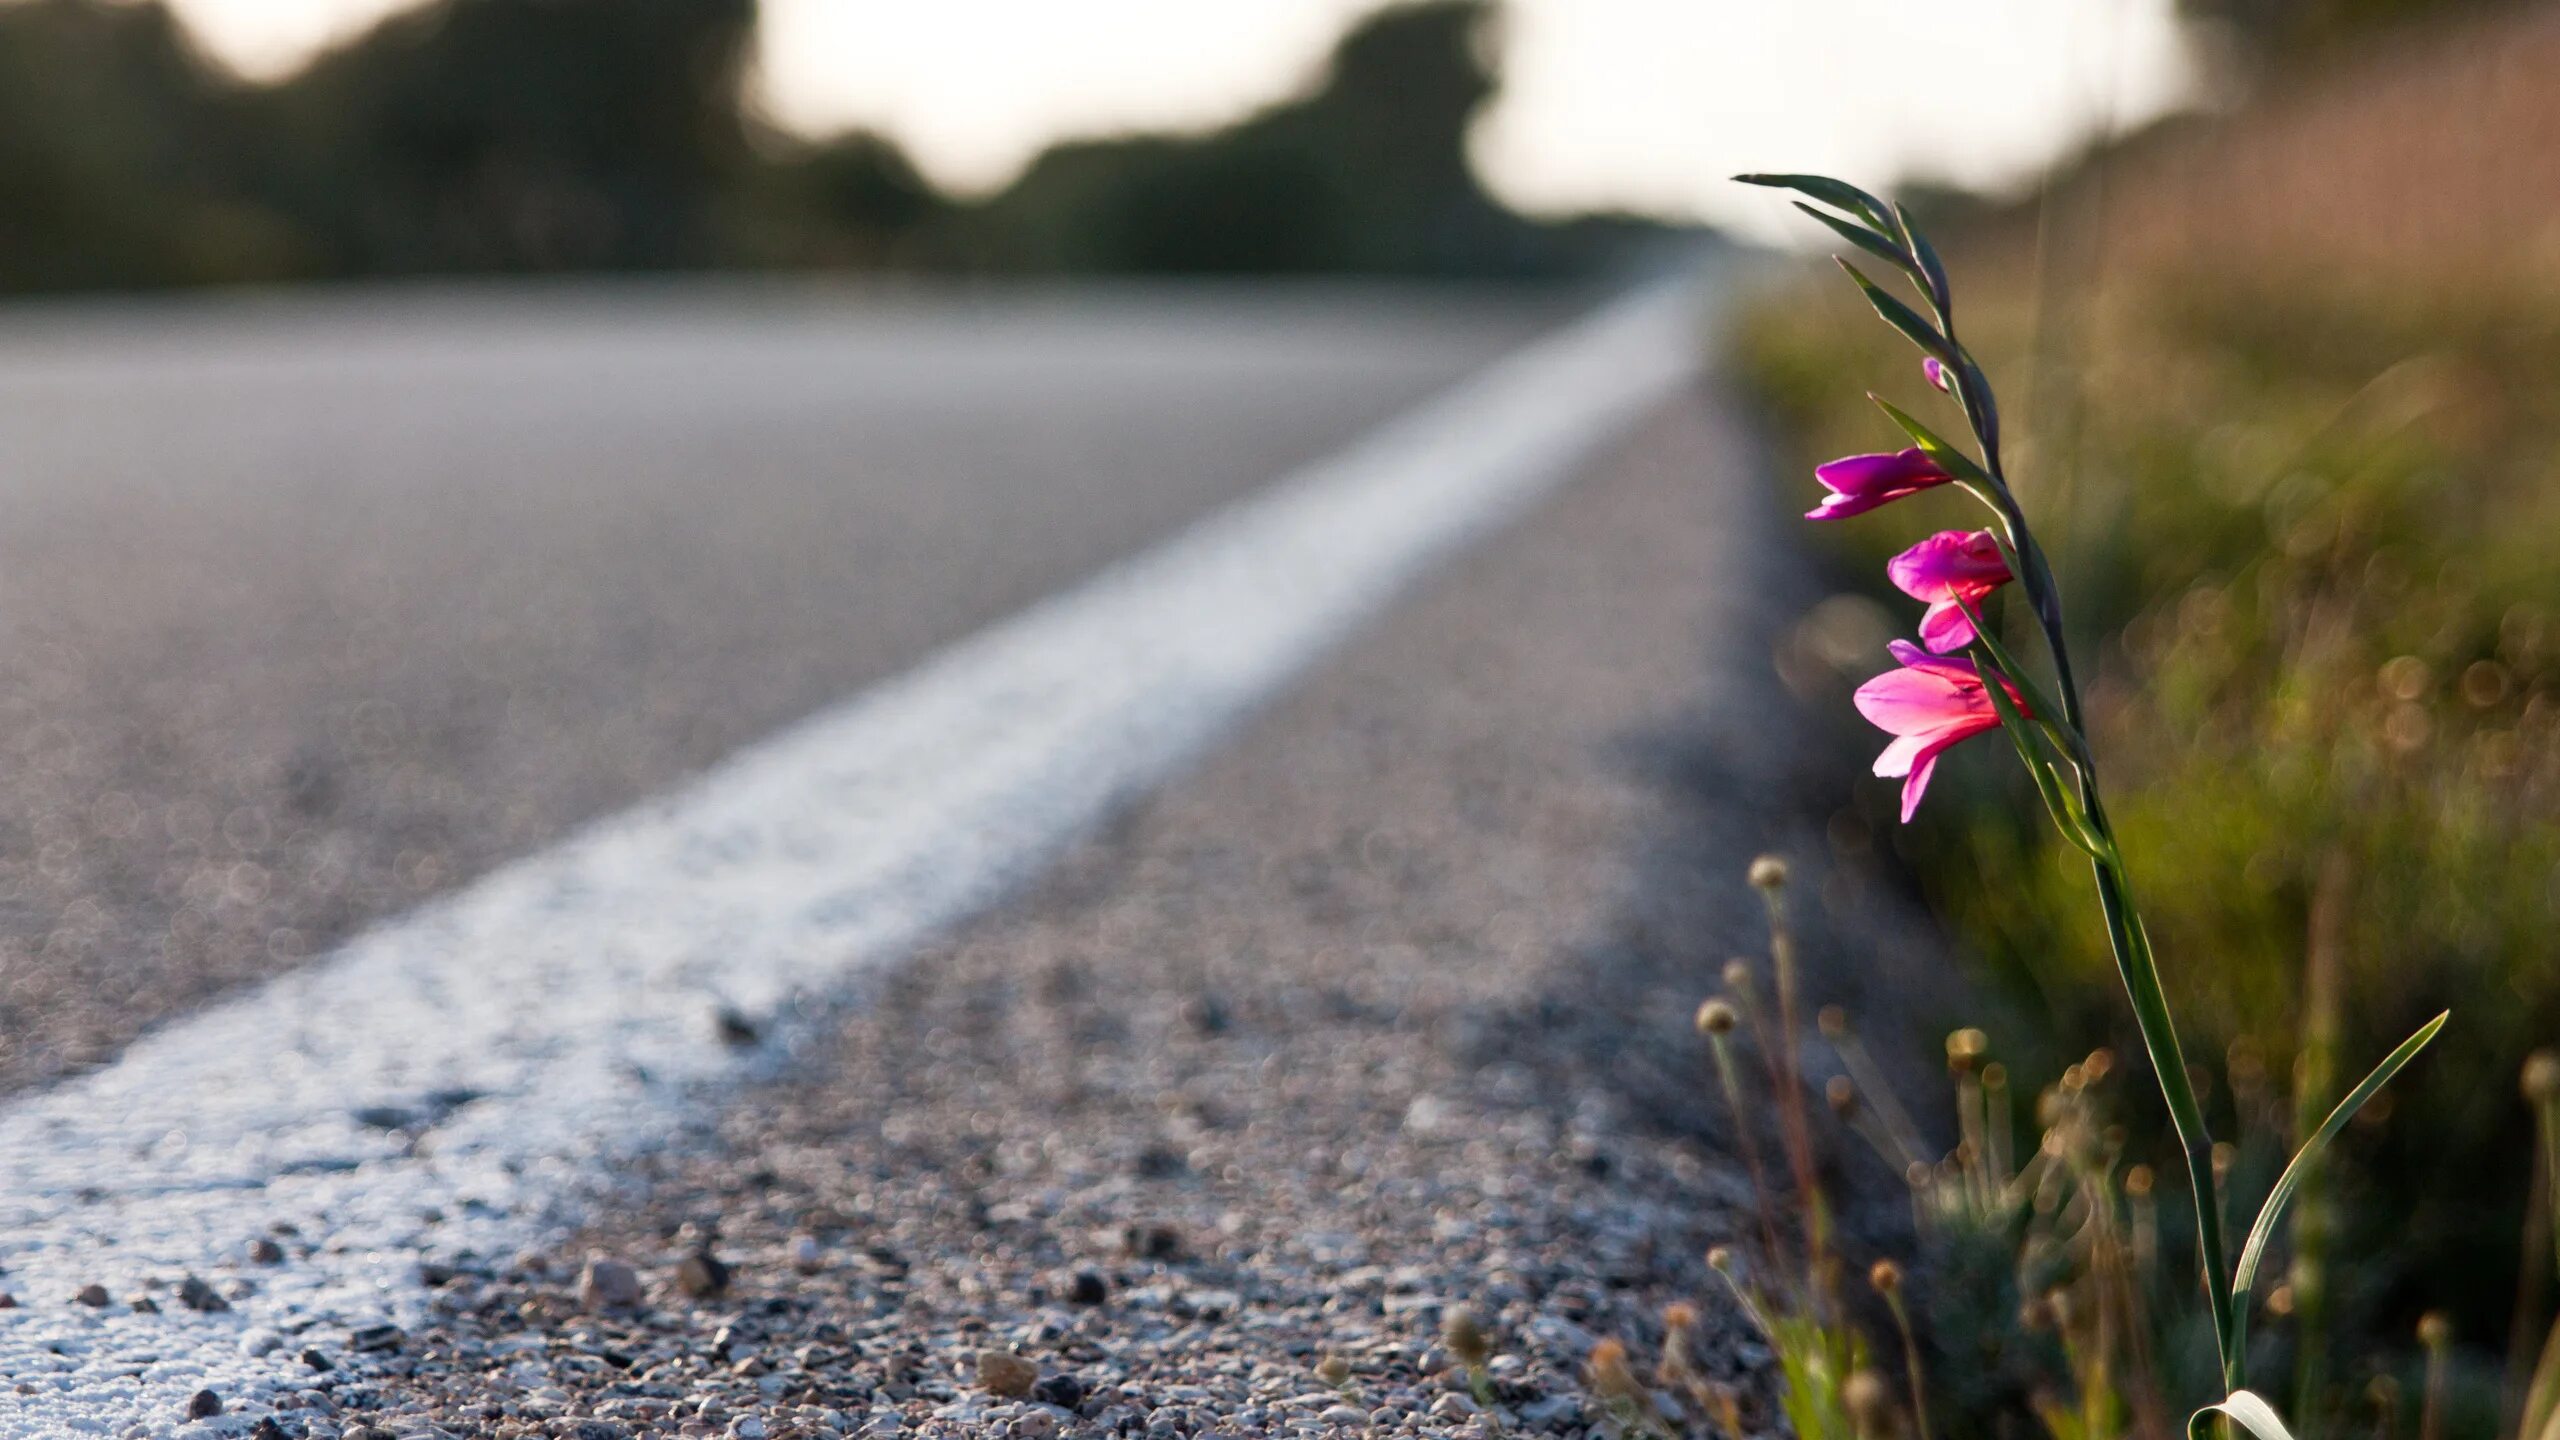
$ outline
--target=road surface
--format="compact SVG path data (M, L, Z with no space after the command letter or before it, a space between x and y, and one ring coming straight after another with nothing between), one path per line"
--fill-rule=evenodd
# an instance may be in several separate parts
M0 1092L109 1060L142 1028L316 954L350 933L624 805L1231 501L1446 385L1570 312L1557 297L1316 287L964 294L722 285L406 293L18 308L0 319Z

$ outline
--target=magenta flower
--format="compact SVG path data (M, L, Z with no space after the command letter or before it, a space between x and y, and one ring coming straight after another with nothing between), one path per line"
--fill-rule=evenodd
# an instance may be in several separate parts
M1918 633L1929 651L1944 653L1960 649L1974 640L1974 630L1965 607L1977 608L1997 587L2014 579L1990 531L1942 531L1914 545L1887 563L1888 576L1901 591L1928 604Z
M1859 514L1950 481L1953 477L1917 447L1894 453L1851 456L1819 466L1815 477L1832 492L1806 518L1819 520L1839 519Z
M1901 818L1908 823L1920 803L1940 754L1957 743L2002 724L1997 711L1973 662L1931 655L1899 639L1889 646L1900 667L1872 678L1855 691L1855 707L1870 721L1896 737L1879 756L1873 768L1877 776L1905 778ZM2001 682L2021 714L2031 713L2004 676Z
M1924 358L1922 364L1925 377L1933 387L1949 395L1956 394L1953 375L1941 361L1933 356Z

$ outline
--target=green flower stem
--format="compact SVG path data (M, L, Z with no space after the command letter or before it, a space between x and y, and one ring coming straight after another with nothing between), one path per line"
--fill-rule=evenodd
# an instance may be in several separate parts
M1954 368L1959 400L1976 437L2005 528L2023 564L2017 575L2043 632L2054 672L2063 726L2074 739L2079 797L2086 820L2103 844L2091 863L2116 965L2180 1143L2196 1211L2200 1257L2226 1390L2240 1389L2246 1381L2233 1304L2233 1278L2221 1206L2212 1169L2213 1140L2194 1089L2152 948L2131 897L2129 878L2099 796L2094 766L2088 763L2084 712L2066 641L2059 586L2006 480L1988 392L1975 365ZM1957 346L1947 308L1939 305L1936 315L1951 345Z

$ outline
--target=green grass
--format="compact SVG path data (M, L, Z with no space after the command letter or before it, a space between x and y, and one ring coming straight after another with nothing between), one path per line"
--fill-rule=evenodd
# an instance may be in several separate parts
M2103 309L2038 316L2023 282L1972 286L1962 323L2013 414L2012 473L2058 568L2089 683L2092 740L2105 760L2107 797L2196 1060L2212 1072L2216 1132L2237 1142L2235 1213L2248 1214L2289 1152L2314 948L2338 995L2334 1047L2315 1057L2334 1092L2437 1009L2455 1011L2446 1040L2349 1134L2321 1198L2334 1257L2319 1351L2340 1395L2401 1355L2420 1311L2449 1309L2458 1335L2494 1351L2513 1313L2532 1128L2514 1081L2527 1052L2560 1030L2560 312L2460 298L2338 301L2307 280L2277 288L2194 275L2146 287L2114 286ZM1974 961L2020 1007L2049 1060L2104 1042L2134 1054L2083 858L2051 833L2002 746L1982 744L1949 766L1915 827L1893 827L1887 782L1871 782L1834 837L1885 836ZM1787 506L1810 505L1817 460L1901 443L1860 393L1869 387L1918 414L1943 414L1907 347L1831 284L1771 296L1739 329L1734 367L1777 424ZM1896 523L1808 526L1845 590L1863 590L1907 630L1919 608L1882 585L1879 562L1925 530L1900 514ZM1819 682L1839 692L1888 662L1841 653L1837 604L1798 651L1835 664ZM2260 1321L2262 1343L2290 1356L2307 1337L2282 1316ZM1927 496L1921 522L1976 525L1955 496Z

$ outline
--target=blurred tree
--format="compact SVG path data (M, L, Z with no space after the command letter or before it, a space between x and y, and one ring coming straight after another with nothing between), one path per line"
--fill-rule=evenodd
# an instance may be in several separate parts
M1139 137L1064 144L1045 153L1016 184L956 226L954 248L971 263L988 268L1192 273L1355 272L1490 275L1580 268L1651 227L1624 221L1545 227L1511 214L1481 188L1466 158L1467 129L1498 87L1491 57L1495 9L1483 0L1423 0L1374 14L1338 43L1315 93L1200 137Z
M243 199L230 159L241 152L245 120L233 87L195 52L182 28L157 0L111 6L83 0L24 0L0 7L0 285L20 291L275 277L302 269L306 260L286 223Z
M2182 16L2213 26L2245 65L2257 68L2278 68L2320 57L2338 46L2402 24L2512 6L2517 0L2178 0Z
M749 174L727 231L728 247L737 258L753 264L829 268L905 267L922 263L927 235L953 208L891 139L856 131L811 144L783 136L762 137L762 158Z
M348 271L541 270L705 265L718 258L715 209L749 162L739 83L755 17L754 0L441 0L393 19L322 59L267 98L285 147L268 179L326 240L337 268Z

